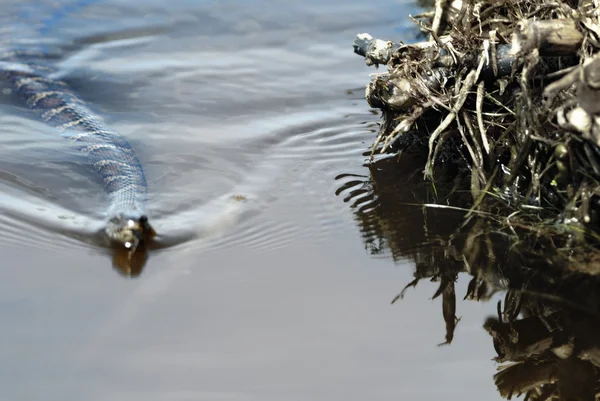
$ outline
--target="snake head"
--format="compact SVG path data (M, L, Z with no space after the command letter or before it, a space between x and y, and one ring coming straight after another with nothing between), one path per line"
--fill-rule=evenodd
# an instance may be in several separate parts
M128 216L124 214L120 214L111 218L107 223L105 231L111 241L121 245L132 253L134 253L140 243L150 239L155 236L155 232L149 224L147 216L143 215L136 218Z

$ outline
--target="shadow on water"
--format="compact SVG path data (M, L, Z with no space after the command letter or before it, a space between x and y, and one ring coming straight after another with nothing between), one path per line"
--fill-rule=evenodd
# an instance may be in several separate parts
M414 278L391 302L399 302L406 290L424 280L440 283L432 298L441 297L446 330L444 344L451 344L459 320L456 308L457 297L480 302L487 302L496 294L505 296L491 316L483 324L483 329L489 333L499 371L493 379L501 396L507 399L524 393L527 400L596 400L600 393L600 278L586 273L574 263L573 252L561 236L549 232L532 232L529 227L507 221L497 221L494 215L474 215L459 206L469 206L469 181L450 167L438 172L435 187L421 179L425 153L418 145L403 151L396 156L378 160L366 166L369 174L363 177L343 174L337 177L341 184L337 192L352 209L367 251L376 258L390 258L397 262L409 260L415 263ZM459 280L469 280L466 294L457 294L455 284ZM599 262L589 259L587 269Z

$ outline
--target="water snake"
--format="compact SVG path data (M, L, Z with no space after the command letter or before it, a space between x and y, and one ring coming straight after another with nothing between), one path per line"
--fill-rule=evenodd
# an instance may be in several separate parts
M0 75L5 85L45 122L55 127L60 134L67 139L70 144L81 153L86 163L101 177L107 197L107 220L104 227L104 232L108 241L121 245L134 252L140 243L153 237L155 233L150 225L145 211L147 184L143 168L134 150L125 138L107 126L101 117L94 113L78 95L64 82L54 77L56 71L52 58L56 56L46 45L32 44L32 39L20 40L20 31L23 24L13 25L9 37L0 45ZM51 24L47 20L43 27L47 29ZM80 0L80 6L91 2Z

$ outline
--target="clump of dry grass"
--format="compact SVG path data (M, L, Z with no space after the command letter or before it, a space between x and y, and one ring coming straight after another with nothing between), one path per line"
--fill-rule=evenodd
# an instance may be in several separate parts
M386 70L375 75L367 87L366 98L370 105L381 110L383 117L379 133L372 146L372 158L381 153L398 152L416 140L426 143L427 160L424 165L424 178L435 183L434 171L437 164L451 160L468 176L472 203L468 208L472 212L489 213L490 205L504 204L505 217L534 231L560 232L585 244L593 244L583 255L596 249L600 224L600 50L600 11L593 1L568 2L467 0L452 1L436 0L434 11L411 18L428 37L427 41L409 44L391 42L375 39L366 34L358 35L354 45L355 52L365 57L368 64L385 65Z

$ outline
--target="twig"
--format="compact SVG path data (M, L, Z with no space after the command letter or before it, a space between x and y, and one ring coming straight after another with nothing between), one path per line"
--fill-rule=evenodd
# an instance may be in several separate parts
M490 146L487 137L483 119L483 114L482 112L484 95L485 91L485 87L484 82L480 82L477 89L476 109L478 126L480 133L483 146L486 153L489 154L490 152Z
M432 24L430 36L430 40L435 40L435 37L439 34L439 29L443 16L445 4L447 0L435 0L435 12Z

